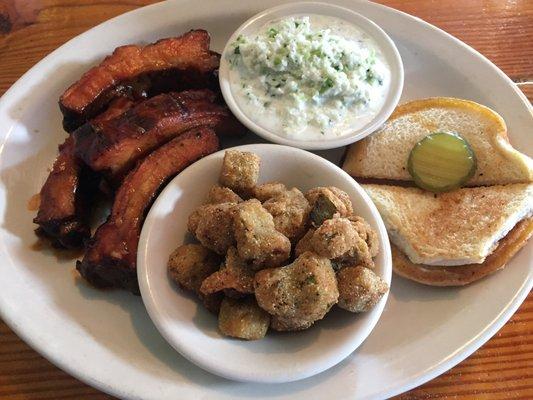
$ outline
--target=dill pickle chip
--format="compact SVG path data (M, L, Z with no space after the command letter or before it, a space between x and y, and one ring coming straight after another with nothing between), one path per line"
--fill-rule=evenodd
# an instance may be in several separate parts
M467 141L458 134L450 132L435 132L425 137L416 144L411 151L408 161L408 170L413 178L416 185L431 192L443 192L452 190L460 187L465 183L474 175L476 168L476 160L474 152Z

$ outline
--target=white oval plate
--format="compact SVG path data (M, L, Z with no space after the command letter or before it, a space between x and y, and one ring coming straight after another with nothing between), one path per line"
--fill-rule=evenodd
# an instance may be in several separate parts
M175 349L188 359L205 369L224 377L241 381L269 383L281 383L306 378L321 372L340 362L356 349L367 337L378 321L386 302L387 295L368 313L354 314L335 308L311 328L302 332L279 334L271 331L263 340L253 341L234 340L218 334L217 318L206 310L196 299L180 290L170 280L167 273L167 264L170 253L186 239L188 217L199 205L203 204L211 186L217 183L224 154L222 150L195 163L172 180L158 197L147 216L140 238L138 260L138 278L143 301L151 318L160 332ZM255 144L235 147L237 150L253 152L261 157L260 183L278 181L290 187L297 187L304 192L317 186L335 186L347 192L351 199L356 213L364 218L378 233L380 241L380 252L376 259L376 273L389 284L392 272L390 247L386 230L377 209L361 187L344 171L323 158L306 151L291 147L268 144Z
M505 270L463 289L444 289L424 287L395 277L385 310L372 334L355 353L333 368L311 378L287 384L263 385L232 382L205 372L178 355L162 338L148 317L140 298L123 292L94 290L77 278L72 260L57 259L52 253L32 248L35 238L31 221L35 214L26 209L27 199L39 190L64 136L57 100L62 91L88 68L119 45L179 34L193 27L203 27L211 31L213 47L220 51L233 30L253 14L282 2L269 0L238 2L231 0L212 0L206 1L178 0L153 5L111 20L81 35L47 56L20 79L0 100L0 222L0 308L3 319L30 345L66 371L99 389L125 399L303 399L325 398L348 399L385 398L416 386L444 372L471 354L499 329L519 306L533 285L533 241L519 252ZM497 110L507 121L511 141L520 150L533 157L532 110L526 98L503 73L477 52L440 30L418 19L377 4L344 0L337 3L351 8L379 24L396 42L405 66L404 100L433 96L455 96L477 101ZM339 151L319 153L337 161L341 157Z

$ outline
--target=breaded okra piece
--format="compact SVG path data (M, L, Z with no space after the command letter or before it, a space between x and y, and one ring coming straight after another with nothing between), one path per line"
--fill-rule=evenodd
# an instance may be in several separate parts
M236 205L233 215L233 224L239 256L244 260L250 263L255 270L279 266L289 258L291 249L291 245L289 239L281 233L276 230L272 215L268 213L258 200L252 199Z
M259 177L260 159L256 154L249 152L243 152L235 150L228 150L225 153L219 179L219 183L223 186L228 187L240 195L248 196L253 193L253 189L256 185Z
M256 340L261 339L266 335L270 322L270 315L260 308L257 304L255 298L251 296L243 299L224 298L222 302L219 314L218 323L221 333L227 336L248 340Z
M337 275L339 294L339 299L338 306L352 312L363 312L368 311L374 307L389 288L386 282L371 270L360 265L352 267L347 267L340 270Z
M335 273L332 268L330 260L310 252L305 252L292 263L286 266L272 269L265 269L256 273L254 280L255 294L259 306L273 316L272 323L272 328L278 330L299 330L306 329L318 320L322 319L332 306L337 303L339 295Z

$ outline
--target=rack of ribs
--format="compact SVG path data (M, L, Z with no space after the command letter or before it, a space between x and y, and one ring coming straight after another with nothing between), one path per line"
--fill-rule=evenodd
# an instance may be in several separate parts
M209 89L184 91L179 93L173 92L156 96L140 103L125 113L116 118L96 123L87 123L73 133L76 140L76 155L94 171L102 173L112 182L120 182L121 178L134 166L136 162L152 151L173 138L194 127L203 126L211 127L226 126L226 121L233 118L226 107L220 105L215 102L216 95Z
M217 87L215 75L219 65L219 55L209 50L210 37L206 30L193 30L179 37L163 39L145 46L131 45L119 47L99 64L88 71L64 92L60 98L59 105L64 116L63 123L64 129L70 132L101 113L114 98L127 96L132 99L151 97L161 92L176 91L192 88Z
M205 127L199 127L191 130L175 138L150 154L135 167L126 177L116 194L110 215L105 223L98 228L95 234L88 244L86 253L82 261L77 263L77 268L81 275L95 286L123 288L137 294L139 293L136 271L136 258L139 237L145 215L160 189L166 182L196 160L218 150L218 138L212 129Z

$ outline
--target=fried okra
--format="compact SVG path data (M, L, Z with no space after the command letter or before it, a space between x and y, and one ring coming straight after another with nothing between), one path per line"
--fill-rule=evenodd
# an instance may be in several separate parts
M310 240L310 244L313 250L320 255L333 260L337 263L348 265L362 264L369 267L373 267L373 261L367 243L363 240L350 220L346 218L334 218L325 221L314 233Z
M225 297L222 303L220 309L218 321L219 329L224 335L241 339L252 340L257 340L262 338L266 335L270 322L270 315L258 306L255 298L251 297L240 299L234 299Z
M363 312L368 311L374 307L382 297L389 289L387 283L371 270L360 265L341 269L337 274L339 295L338 306L352 312Z
M220 309L221 303L225 295L221 292L217 292L209 295L204 295L200 293L200 298L202 301L203 306L209 311L214 314L218 315Z
M371 257L376 257L379 251L379 239L377 234L375 230L371 228L367 221L366 221L360 216L353 215L348 217L348 218L359 234L362 239L367 243Z
M317 187L308 191L305 195L311 206L311 221L314 227L318 227L326 220L332 218L336 215L343 217L347 217L353 213L353 209L351 201L347 193L335 187Z
M259 201L264 202L283 193L287 191L286 187L284 184L277 182L269 182L256 186L253 190L253 196L259 200Z
M325 220L333 218L335 215L339 216L337 208L333 202L325 195L321 192L317 197L314 203L313 207L310 212L310 217L311 225L315 227L319 227Z
M290 190L282 192L271 198L263 203L263 207L273 216L275 226L278 231L282 233L291 240L297 240L303 235L307 226L307 221L310 209L309 203L300 190L294 188Z
M291 245L289 239L281 233L276 230L272 215L268 213L258 200L252 199L236 205L233 215L233 224L238 253L241 258L246 261L251 263L253 269L258 270L262 268L275 267L280 265L290 257Z
M295 256L297 257L307 251L313 251L313 248L311 244L311 240L315 231L315 229L310 228L305 234L298 242L295 247Z
M198 295L207 309L214 313L218 313L222 296L218 293L210 295L203 295L199 290L204 279L218 270L221 262L220 258L217 254L198 244L187 244L179 247L171 254L168 264L168 272L171 279L183 289L193 292Z
M354 247L354 243L359 240L362 240L357 232L348 219L344 218L327 219L321 226L316 229L310 241L312 249L319 255L332 259L339 257L349 252Z
M313 323L306 319L294 318L284 318L277 316L272 316L270 326L273 329L277 331L298 331L308 329Z
M219 179L221 185L228 187L237 193L246 196L252 193L254 187L256 186L259 175L260 159L256 154L249 152L243 152L235 150L227 150L225 154Z
M201 206L194 210L189 216L187 226L188 230L191 235L196 236L196 232L199 225L200 221L202 218L202 210L211 206L212 205L204 205L206 206Z
M220 186L215 184L209 191L206 203L209 204L232 203L238 203L242 201L242 198L239 196L229 188Z
M202 245L183 245L171 255L168 266L170 275L183 289L196 292L207 309L219 316L219 329L224 335L249 340L263 339L269 327L279 331L294 331L307 329L325 316L334 304L353 312L365 311L374 306L388 289L388 285L370 270L374 266L372 258L379 252L379 243L377 234L362 217L354 215L350 199L346 193L335 187L320 187L309 190L305 195L295 188L289 190L281 182L271 182L258 185L260 158L253 153L230 150L225 153L218 185L211 187L205 203L189 216L188 229ZM291 243L295 244L294 253L296 258L291 264ZM221 254L226 257L221 264Z
M203 295L209 295L218 292L223 291L232 297L241 297L246 294L250 294L254 292L253 281L254 277L254 273L249 267L238 255L237 251L234 247L230 247L227 254L225 261L221 268L204 279L201 285L200 290Z
M254 280L255 294L259 306L273 316L273 328L277 330L299 330L308 328L316 321L321 319L338 300L338 292L335 274L328 259L317 255L311 252L305 252L291 264L280 268L265 269L256 273Z
M214 251L219 254L224 255L230 246L234 245L235 242L233 230L233 218L232 214L235 203L222 203L220 204L209 204L201 206L189 217L188 226L190 233L194 235L202 245Z
M168 271L171 279L179 285L183 289L191 291L195 293L199 293L200 287L204 279L218 270L220 266L220 257L206 248L198 244L187 244L178 247L171 255L168 262Z

